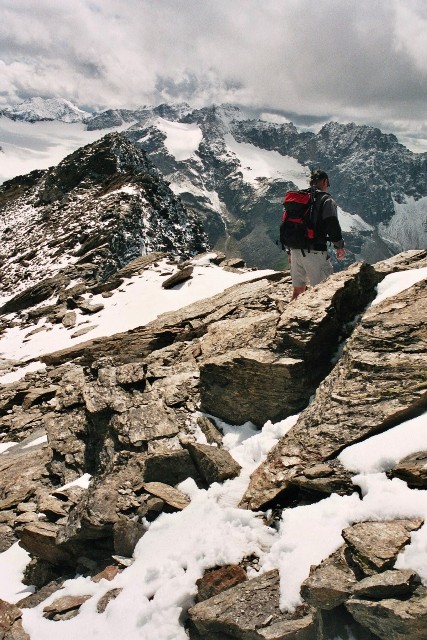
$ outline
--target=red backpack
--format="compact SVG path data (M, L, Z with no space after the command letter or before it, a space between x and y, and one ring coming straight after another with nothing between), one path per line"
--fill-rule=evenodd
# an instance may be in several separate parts
M307 189L287 192L283 202L284 210L280 227L280 241L284 250L289 249L309 249L315 241L318 218L317 214L320 208L315 206L317 199L321 193L321 202L329 195L327 193L321 192L314 187L311 187Z

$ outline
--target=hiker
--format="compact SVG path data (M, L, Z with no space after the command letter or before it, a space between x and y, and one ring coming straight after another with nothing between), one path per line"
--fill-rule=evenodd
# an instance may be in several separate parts
M325 171L319 169L312 172L310 180L310 189L297 192L288 192L284 200L285 211L281 228L281 240L283 248L287 251L290 265L293 289L292 301L306 290L307 284L314 286L326 279L333 271L331 261L327 249L327 241L332 242L335 249L337 259L342 260L346 254L340 226L337 215L337 204L327 191L330 184L328 176ZM295 207L308 213L309 220L300 214L286 212L288 194ZM304 201L306 204L297 204ZM292 209L292 203L289 208Z

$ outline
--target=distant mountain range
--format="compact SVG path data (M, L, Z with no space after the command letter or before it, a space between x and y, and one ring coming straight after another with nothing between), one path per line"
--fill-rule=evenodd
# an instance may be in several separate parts
M306 187L310 169L320 167L328 171L331 181L331 192L340 207L340 218L349 252L347 263L359 258L374 262L403 250L427 247L427 154L415 154L400 144L394 135L382 133L379 129L351 124L328 123L317 133L300 131L291 123L277 123L255 119L236 107L225 105L194 109L186 104L111 110L89 115L66 101L34 99L28 103L3 112L0 128L9 132L4 152L13 156L13 141L18 127L30 127L33 136L45 120L62 122L61 137L67 126L76 144L85 138L90 141L116 129L138 148L145 152L186 208L200 216L212 247L223 251L229 256L242 256L249 266L283 268L286 259L276 243L283 195L289 187Z

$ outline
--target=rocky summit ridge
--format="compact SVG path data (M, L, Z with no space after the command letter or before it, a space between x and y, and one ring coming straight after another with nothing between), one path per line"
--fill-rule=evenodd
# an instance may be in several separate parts
M280 516L301 505L314 504L331 495L349 496L358 505L364 500L337 455L350 444L362 441L426 410L426 279L372 307L377 285L388 274L427 267L427 251L411 251L373 265L357 262L289 304L291 289L289 277L284 271L262 275L127 332L82 343L44 356L46 369L28 374L21 380L0 386L0 442L17 442L0 456L0 548L5 551L17 540L32 557L25 573L25 582L36 586L36 592L15 604L0 602L0 629L5 638L27 638L21 614L50 598L40 614L58 625L83 614L83 604L95 596L92 588L77 597L58 593L65 579L79 573L90 577L91 584L111 584L96 603L98 616L106 616L124 587L116 579L133 562L136 543L143 546L147 528L162 513L184 513L192 499L178 484L189 478L201 489L238 477L242 469L223 443L222 422L239 425L249 420L260 426L301 412L298 419L253 472L240 504L241 510L259 509L266 529L275 532ZM360 640L424 638L427 618L427 587L414 569L396 569L396 557L411 541L411 534L425 526L422 517L410 514L381 521L354 521L342 531L342 545L330 556L312 567L301 587L301 602L293 611L281 608L279 570L259 571L257 558L245 557L236 565L210 566L182 606L181 622L191 640L328 640L335 637ZM411 486L426 488L423 451L388 471L389 477L402 478ZM34 195L57 198L46 185L47 173ZM88 486L70 484L84 476L91 477ZM61 284L55 294L63 296L68 284ZM38 309L27 300L26 314ZM68 299L79 296L68 289Z
M117 133L112 133L95 142L79 149L56 166L44 171L35 171L25 176L18 176L0 186L0 229L2 244L0 261L3 297L19 296L20 292L44 281L50 296L56 288L52 278L61 276L70 282L74 279L89 279L94 283L103 281L133 259L154 252L164 251L183 257L204 251L208 246L207 239L197 215L184 207L143 151ZM25 308L25 302L9 303L9 309Z

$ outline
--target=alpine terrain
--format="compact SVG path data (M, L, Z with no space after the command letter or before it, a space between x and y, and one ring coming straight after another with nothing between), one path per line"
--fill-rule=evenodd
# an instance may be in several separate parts
M1 159L19 160L28 170L10 176L0 187L0 638L7 640L118 640L427 640L427 343L426 156L411 153L390 136L372 128L328 123L316 134L249 116L231 105L194 110L183 104L84 115L68 103L35 101L2 114L0 125L7 134ZM292 285L276 240L283 193L291 186L305 186L312 165L328 170L350 253L344 267L291 303ZM48 136L54 136L59 161L46 166ZM32 159L21 155L23 149L33 148Z
M283 194L290 188L307 186L310 169L320 167L327 171L331 180L331 192L340 207L340 218L349 252L347 265L355 259L379 260L403 250L427 247L427 154L416 154L399 144L395 136L371 127L329 122L316 133L298 130L292 123L274 123L274 115L260 115L256 118L236 107L225 105L194 109L185 104L164 106L145 107L135 110L109 110L86 117L75 115L83 122L61 126L85 127L85 135L102 134L114 128L144 150L185 204L200 214L212 247L225 252L228 257L242 257L249 266L283 268L286 260L276 244ZM0 124L7 132L10 120L25 117L37 127L44 123L34 121L52 119L54 111L52 103L35 113L34 101L4 112ZM56 120L64 119L66 104L57 109ZM18 134L9 132L11 144Z

